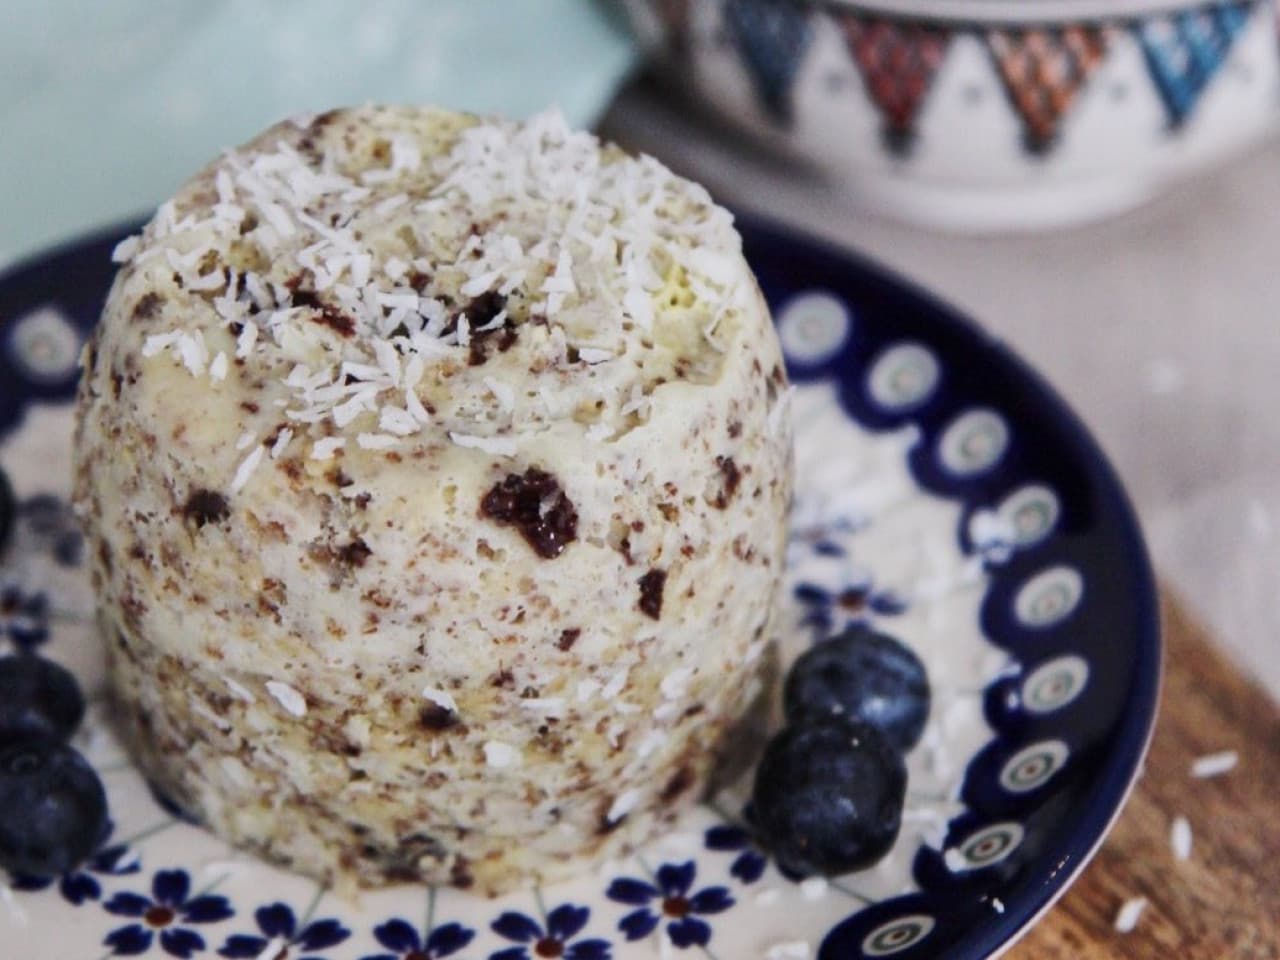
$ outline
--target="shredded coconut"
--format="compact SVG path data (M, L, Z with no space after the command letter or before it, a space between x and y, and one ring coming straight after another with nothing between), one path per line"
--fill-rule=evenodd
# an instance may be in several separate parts
M257 446L239 465L230 485L230 490L233 494L239 492L246 484L256 470L263 457L265 451L262 446Z
M324 461L332 459L337 451L345 446L345 439L340 437L326 437L314 442L312 446L311 459L319 461Z
M440 688L432 687L425 687L422 692L423 697L442 709L451 712L457 713L457 705L453 697L446 691Z
M225 380L228 369L228 359L225 352L220 350L209 367L209 373L212 379L219 381Z
M250 691L233 679L229 677L223 677L224 681L229 690L237 697L243 701L249 703L255 702L255 698Z
M131 235L118 243L113 250L111 259L114 264L125 264L137 254L142 239L136 235Z
M1174 819L1171 827L1170 838L1171 847L1175 858L1179 861L1185 861L1190 859L1193 839L1191 826L1188 820L1183 816L1179 816Z
M522 707L529 710L553 714L562 711L565 706L565 700L560 697L549 697L545 698L525 698L520 701Z
M1128 900L1122 905L1117 914L1114 923L1114 927L1117 932L1123 934L1131 933L1136 927L1140 917L1149 903L1145 897L1136 897Z
M771 945L766 951L765 960L808 960L811 954L811 948L807 941L788 941Z
M674 271L709 310L699 326L712 331L742 294L738 240L730 215L694 184L681 180L653 158L615 156L590 133L573 131L555 110L520 123L488 120L462 130L446 153L426 158L412 135L392 135L389 166L349 176L289 145L291 131L268 147L225 153L210 177L218 202L180 217L173 201L162 205L142 236L124 240L112 254L117 263L159 256L187 291L203 294L217 320L235 337L234 359L255 373L280 370L287 398L278 403L294 424L318 425L309 456L328 461L350 436L361 449L386 450L419 435L435 414L417 388L429 366L475 363L479 339L533 318L546 323L554 364L567 363L569 340L587 342L576 354L584 365L606 364L625 353L629 330L653 328L656 298ZM441 411L454 445L511 458L540 411L499 375L478 376L501 410L468 399L459 412ZM168 353L194 376L228 377L231 357L221 349L211 358L201 329L194 326L146 337L143 356ZM432 234L425 257L387 256L377 238L406 229L425 235L434 221L447 222L460 213L485 227L448 242ZM642 390L604 384L609 368L595 384L611 414L586 427L592 440L605 441L617 431L616 417L646 419L651 399ZM209 265L205 257L242 241L257 249L265 262L301 268L308 286L239 266ZM513 319L502 304L478 314L464 298L513 296L523 312ZM294 434L282 430L269 452L277 459ZM548 407L548 416L566 416L572 409ZM344 436L324 437L329 424Z
M287 684L272 680L265 684L267 690L286 711L294 717L304 717L307 711L307 705L305 700L299 692Z
M601 691L601 695L604 700L609 701L615 700L623 690L626 685L628 677L628 669L624 668L616 671Z
M360 448L370 450L383 450L393 448L401 442L401 438L390 434L360 433L357 437L357 444Z
M171 331L164 334L151 335L147 337L142 346L142 357L147 358L155 356L170 347L181 335L179 331Z
M255 960L271 960L285 953L289 947L289 943L286 939L279 937L271 939L261 951L255 956Z
M672 671L665 676L660 684L660 690L664 698L668 700L676 700L681 698L685 695L687 685L694 671L686 666Z
M270 450L270 455L273 460L278 459L287 448L293 437L293 431L288 428L284 428L279 431Z
M497 741L487 741L483 746L486 762L491 767L500 769L519 765L520 757L518 751L508 744Z
M486 437L470 435L451 431L449 435L452 442L461 447L481 450L492 455L511 457L517 453L518 448L515 439L508 437Z
M621 820L637 806L642 795L640 789L634 789L623 792L615 799L607 813L605 818L608 823L615 823Z
M1237 752L1233 750L1227 750L1199 757L1192 764L1190 773L1193 778L1201 779L1215 777L1226 773L1232 770L1237 766L1239 758Z
M658 729L649 729L637 745L636 752L638 758L645 759L663 746L667 740L669 735L665 731Z
M507 411L513 410L515 403L515 391L510 385L502 382L490 376L485 376L483 380L484 384L497 400L502 408Z

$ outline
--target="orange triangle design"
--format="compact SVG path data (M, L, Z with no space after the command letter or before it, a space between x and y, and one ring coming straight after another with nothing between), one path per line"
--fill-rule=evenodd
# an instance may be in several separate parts
M1022 120L1026 145L1034 153L1046 153L1056 140L1063 119L1076 101L1078 94L1104 59L1109 45L1108 27L1074 25L1063 28L998 29L987 31L986 42L1011 102Z
M899 22L853 14L836 15L849 52L862 77L866 91L881 115L886 143L893 152L905 152L915 138L917 117L947 50L951 34L939 28L913 22Z

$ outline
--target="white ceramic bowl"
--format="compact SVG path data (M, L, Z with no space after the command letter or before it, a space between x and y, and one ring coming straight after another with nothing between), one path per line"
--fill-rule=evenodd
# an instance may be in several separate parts
M901 218L956 230L1035 229L1090 219L1139 204L1176 178L1250 145L1275 128L1280 111L1280 65L1276 11L1271 0L1191 5L1159 0L624 0L631 22L666 76L734 124L769 146L809 162L847 187L854 201Z

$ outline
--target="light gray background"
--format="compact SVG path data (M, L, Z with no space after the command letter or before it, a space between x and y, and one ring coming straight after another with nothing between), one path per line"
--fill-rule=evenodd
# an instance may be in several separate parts
M1273 142L1200 178L1185 182L1150 206L1102 223L1055 233L975 238L933 233L861 214L837 191L808 181L783 165L749 154L735 141L674 106L644 81L623 91L602 125L603 132L704 182L721 201L761 213L871 256L967 311L1037 367L1082 415L1118 468L1139 510L1158 573L1211 627L1234 658L1280 698L1280 310L1280 142Z

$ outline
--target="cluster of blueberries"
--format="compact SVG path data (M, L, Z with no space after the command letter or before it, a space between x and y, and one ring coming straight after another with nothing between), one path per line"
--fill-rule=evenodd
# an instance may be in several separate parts
M83 719L86 704L76 681L66 669L32 652L0 656L0 868L15 876L52 877L66 873L94 853L109 831L105 790L96 772L68 741Z
M786 725L768 744L757 769L749 817L761 843L771 851L781 869L794 875L839 875L867 868L885 856L900 830L907 778L904 756L921 738L932 701L926 672L919 658L895 638L855 624L841 634L819 642L796 660L783 685Z

